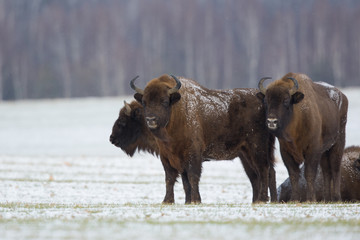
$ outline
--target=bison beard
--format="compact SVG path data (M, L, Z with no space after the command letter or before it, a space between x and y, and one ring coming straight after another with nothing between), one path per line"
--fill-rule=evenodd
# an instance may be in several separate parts
M110 137L110 142L121 149L130 156L134 156L133 155L137 149L146 151L152 154L156 153L157 156L159 151L154 137L149 130L146 125L144 119L143 108L138 102L134 101L129 104L124 102L125 105L120 111L118 119L114 123Z
M260 80L259 85L260 92L257 96L263 100L266 110L266 123L269 130L278 138L280 145L280 149L283 160L288 170L292 189L291 201L300 201L298 182L299 182L299 165L304 162L307 194L306 201L316 201L314 183L317 170L320 162L324 178L324 197L325 201L336 201L340 200L340 164L343 153L345 142L345 129L347 118L347 114L348 102L346 96L340 91L334 87L324 83L314 83L308 76L301 74L288 73L283 78L273 82L266 88L262 86L265 78Z
M185 203L200 203L199 183L202 169L202 162L208 159L223 160L231 160L240 156L246 173L250 180L253 190L252 202L263 202L268 201L268 190L270 186L271 200L276 201L276 188L273 151L274 145L274 137L270 135L263 123L265 119L265 113L262 103L256 96L257 89L211 90L207 89L192 80L181 78L181 81L174 76L163 75L150 81L144 90L135 86L134 82L136 78L131 81L130 85L136 92L134 97L144 107L144 118L156 140L161 160L165 173L166 192L163 203L174 203L174 185L180 173L185 193Z

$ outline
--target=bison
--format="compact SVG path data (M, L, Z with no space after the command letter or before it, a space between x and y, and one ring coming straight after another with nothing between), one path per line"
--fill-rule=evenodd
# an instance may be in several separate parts
M133 101L129 104L124 101L124 107L120 111L118 119L114 123L110 137L110 142L121 149L130 156L134 156L133 155L136 149L146 151L158 155L159 151L154 137L150 131L145 123L143 112L143 106L136 101Z
M340 201L340 165L345 143L345 129L347 118L348 101L346 96L336 88L328 84L321 82L313 82L306 74L300 74L288 73L284 77L269 84L267 88L263 87L263 83L267 78L262 78L259 82L258 86L260 90L258 97L263 100L266 110L266 126L279 140L281 156L288 171L292 188L290 201L300 201L299 189L298 185L300 172L299 165L304 162L306 185L306 201L316 201L315 194L314 183L319 163L322 169L324 181L324 197L325 201Z
M152 79L143 90L135 86L134 82L137 77L130 81L130 85L136 92L134 97L143 107L146 124L155 138L159 151L160 158L165 172L166 194L162 203L169 204L174 203L174 194L173 190L177 177L181 174L185 195L185 204L200 203L199 183L202 170L202 162L208 159L221 160L231 160L240 157L246 173L250 180L253 191L252 202L263 202L268 200L268 189L270 185L271 200L276 202L276 188L273 151L274 147L274 138L263 124L265 120L265 112L262 102L256 97L257 89L210 90L189 79L166 75Z
M118 119L114 123L110 137L110 142L116 146L120 148L130 156L134 156L133 155L136 149L146 151L158 155L159 151L154 138L147 127L143 114L143 107L138 103L134 101L129 104L124 101L124 107L120 111ZM270 180L272 180L274 185L276 185L275 178L275 172L272 166ZM272 189L272 201L275 201L276 197L274 193L274 189ZM205 159L202 161L210 161L210 159Z
M345 149L344 152L341 163L341 183L340 187L341 197L342 201L360 201L360 146L353 146ZM286 202L290 201L291 191L291 185L288 177L278 188L278 202ZM315 181L316 201L324 201L323 188L323 177L321 168L319 166L317 175ZM306 200L306 182L304 176L304 167L301 167L300 177L299 181L300 199L301 202Z

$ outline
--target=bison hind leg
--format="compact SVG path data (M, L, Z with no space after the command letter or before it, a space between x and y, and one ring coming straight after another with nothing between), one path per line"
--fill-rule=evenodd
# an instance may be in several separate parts
M323 200L326 202L330 202L331 200L331 169L329 159L329 153L327 150L326 152L322 154L320 165L322 170L323 176L323 182L324 182L322 191L323 193Z
M252 202L255 203L260 202L260 190L261 186L258 174L257 173L253 166L251 165L250 160L245 154L241 153L240 156L239 156L246 174L247 174L251 184L253 192Z
M341 192L340 188L341 178L341 174L340 170L341 166L341 161L344 149L344 141L340 140L333 147L329 149L328 154L328 160L327 158L329 169L327 169L330 180L330 183L328 187L330 194L327 199L326 197L325 199L327 201L335 201L333 202L341 201ZM325 177L324 170L322 168L323 172L323 173ZM325 183L324 186L325 188Z

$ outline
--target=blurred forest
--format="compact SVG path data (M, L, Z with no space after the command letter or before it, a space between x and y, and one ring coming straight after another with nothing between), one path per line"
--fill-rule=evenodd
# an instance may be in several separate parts
M94 96L111 96L131 94L129 82L135 75L141 75L136 84L143 88L147 81L164 73L169 73L194 79L209 88L257 87L258 80L265 76L280 77L290 71L307 73L314 81L324 81L340 87L360 85L360 1L354 0L156 0L0 0L0 100L6 100L36 98L62 98Z

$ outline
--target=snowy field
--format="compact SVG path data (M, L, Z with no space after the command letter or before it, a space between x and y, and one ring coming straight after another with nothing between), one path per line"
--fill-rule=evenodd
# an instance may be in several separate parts
M175 205L160 205L165 193L164 173L159 159L149 154L140 153L131 158L127 157L122 151L109 143L109 137L113 123L117 117L119 109L123 106L123 98L107 98L103 99L54 100L6 102L0 104L0 239L253 239L338 239L360 239L360 204L267 204L251 205L252 188L239 161L204 162L200 188L203 203L199 205L184 205L184 195L180 178L175 187ZM347 146L360 144L360 89L344 89L350 101L347 130ZM277 186L287 178L287 173L277 153Z

